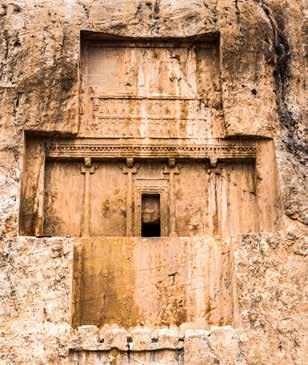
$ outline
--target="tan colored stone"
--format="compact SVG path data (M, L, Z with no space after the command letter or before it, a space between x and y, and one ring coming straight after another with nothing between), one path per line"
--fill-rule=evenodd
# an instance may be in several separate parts
M104 345L104 349L108 349L115 348L121 351L127 351L128 349L128 337L130 337L130 333L127 331L121 328L112 328L108 329L102 329L100 332L100 342Z
M305 72L307 68L307 11L303 0L232 1L222 0L83 0L3 1L0 7L0 365L43 364L76 365L107 364L120 365L136 363L169 365L190 364L302 365L306 362L307 307L305 303L307 275L307 228L305 150ZM161 238L141 238L143 223L159 221ZM160 201L142 206L142 195L160 195ZM126 351L127 337L138 345L138 351ZM87 326L73 330L81 322ZM135 334L126 335L129 327ZM89 322L103 327L88 326Z
M158 348L177 349L179 345L179 331L176 329L158 329L155 335L156 338L157 336L158 344Z
M99 331L97 327L96 326L88 325L85 325L78 327L78 333L80 337L81 348L82 347L86 348L89 347L96 346L99 342Z
M135 328L130 331L131 335L131 336L128 340L128 345L130 350L136 351L140 351L151 350L152 346L150 345L152 344L151 337L151 329L142 327L138 327L136 328Z
M227 241L220 242L209 238L185 238L157 238L153 239L131 238L107 238L85 239L81 240L81 249L76 255L74 262L77 275L73 286L79 288L74 299L76 316L73 322L77 325L89 323L99 326L116 324L128 328L135 326L142 325L149 327L168 326L179 326L208 328L210 325L231 324L236 316L236 299L234 295L235 289L232 277L233 273L232 257L230 253L231 247ZM123 265L123 253L128 261ZM82 271L77 267L82 261Z

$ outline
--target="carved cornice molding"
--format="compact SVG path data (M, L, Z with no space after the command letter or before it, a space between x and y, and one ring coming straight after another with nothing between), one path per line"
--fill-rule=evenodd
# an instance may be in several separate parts
M235 143L223 143L195 145L159 145L151 144L147 145L139 144L123 144L85 143L73 141L55 142L45 143L45 151L46 157L53 158L80 158L91 157L96 159L117 158L182 158L205 159L210 159L214 158L221 159L247 159L256 157L256 148L254 143L247 144Z

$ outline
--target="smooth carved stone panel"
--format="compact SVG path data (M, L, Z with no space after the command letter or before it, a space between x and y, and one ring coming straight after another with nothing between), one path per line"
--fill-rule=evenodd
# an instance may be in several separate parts
M176 228L176 232L178 236L188 236L217 235L226 237L241 232L253 232L258 230L258 217L256 191L255 176L255 162L247 160L240 162L219 162L216 168L210 168L208 164L197 162L180 162L180 173L175 175Z
M83 164L80 162L48 161L46 164L45 181L45 200L44 205L45 209L44 220L44 235L51 236L80 236L84 235L96 236L125 236L126 218L126 179L121 170L123 163L113 162L95 163L89 177L88 193L86 190L85 181L86 177L83 171ZM87 223L89 227L85 234L84 233L84 227ZM85 194L89 194L89 202L85 201ZM85 218L86 209L89 209L89 216ZM89 222L84 222L86 218Z
M75 247L74 260L74 308L73 325L95 325L101 327L105 325L112 324L128 328L140 325L151 327L180 325L186 323L188 327L205 328L212 325L223 325L232 324L236 310L236 304L234 298L232 251L230 242L199 237L181 238L159 238L151 239L133 237L129 238L95 238L81 239Z
M47 236L75 236L79 237L81 233L83 214L83 201L84 179L81 173L81 163L76 162L54 161L47 161L45 173L45 188L44 211L44 226L43 233Z
M91 177L91 210L90 219L91 229L90 234L93 236L125 236L126 224L126 200L127 178L122 171L123 163L117 162L106 162L102 163L96 163L95 173Z
M82 87L81 134L86 136L124 138L196 138L217 137L222 136L221 96L218 42L186 43L179 41L171 43L154 41L123 42L99 42L84 42L82 65Z

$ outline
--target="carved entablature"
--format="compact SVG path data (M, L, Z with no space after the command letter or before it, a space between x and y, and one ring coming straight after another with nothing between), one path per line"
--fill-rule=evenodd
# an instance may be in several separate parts
M125 157L163 159L171 157L181 159L185 158L196 159L246 159L248 158L255 159L256 155L256 147L254 142L239 143L216 140L203 141L203 144L178 144L174 143L170 144L136 144L120 143L116 141L112 143L109 141L104 143L100 140L82 140L64 141L59 141L47 142L45 145L45 153L47 157L54 158L79 158L90 157L98 159L115 158L127 158Z

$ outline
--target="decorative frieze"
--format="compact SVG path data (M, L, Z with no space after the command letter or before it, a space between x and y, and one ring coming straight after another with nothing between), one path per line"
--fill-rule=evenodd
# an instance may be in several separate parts
M145 97L146 96L122 96L116 95L112 96L103 95L92 98L93 110L93 120L85 127L84 134L93 134L93 130L97 130L106 138L194 138L207 137L213 119L211 109L207 107L202 99L187 97L162 95Z
M135 144L126 144L101 142L79 139L81 140L47 142L45 145L46 158L80 158L91 157L96 159L117 158L126 158L130 157L137 158L175 158L216 159L252 159L256 157L256 150L255 143L237 143L218 141L212 141L201 144Z

